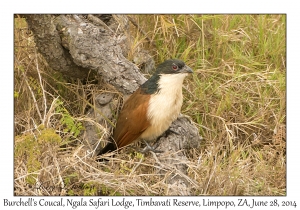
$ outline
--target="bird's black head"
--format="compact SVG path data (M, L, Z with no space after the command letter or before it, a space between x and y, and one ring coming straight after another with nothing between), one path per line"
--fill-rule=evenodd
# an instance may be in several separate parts
M186 65L185 64L183 61L176 59L169 59L171 60L167 60L162 63L158 65L155 73L158 74L171 74L188 73L193 73L192 69Z
M152 94L158 91L158 83L161 76L162 75L164 75L169 74L169 75L173 74L188 73L193 73L192 69L186 65L185 64L183 61L176 59L169 59L171 60L167 60L157 66L157 68L153 76L146 81L141 87L142 91L147 94Z

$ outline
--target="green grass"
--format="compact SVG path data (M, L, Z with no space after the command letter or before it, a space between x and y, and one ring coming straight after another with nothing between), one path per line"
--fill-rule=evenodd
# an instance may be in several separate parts
M197 181L199 188L195 189L195 194L208 195L286 195L286 153L285 149L286 139L285 135L286 123L286 15L271 15L130 15L146 34L141 34L137 28L131 25L132 46L127 59L132 59L140 46L150 52L157 64L169 58L178 58L183 60L194 70L194 74L186 79L184 86L184 103L182 113L191 116L196 123L203 139L201 148L188 151L188 176ZM157 186L163 177L154 176L154 159L145 159L134 153L129 154L127 149L107 165L99 165L79 152L78 147L67 143L62 154L64 158L58 161L61 168L60 174L63 180L68 180L69 194L80 195L95 195L97 186L101 192L107 195L165 195L165 186ZM17 62L15 64L15 89L14 94L15 102L16 136L34 129L34 121L39 122L39 116L33 101L33 94L40 105L43 100L43 92L32 57L34 57L34 45L31 38L25 34L26 24L22 19L17 19L15 35L15 54ZM63 103L60 107L67 116L65 121L53 120L49 123L63 139L70 138L80 142L83 138L80 134L82 115L87 105L79 96L74 96L74 91L80 91L81 95L87 95L99 91L99 87L91 84L83 85L79 83L71 85L60 76L53 73L43 63L43 59L38 56L44 87L48 91L47 100L50 105L58 95ZM68 174L76 174L76 179L70 179ZM132 169L140 162L140 166L136 170ZM73 129L77 130L72 133L64 131ZM53 116L57 114L54 108ZM74 98L67 98L70 94ZM42 169L40 164L37 170Z

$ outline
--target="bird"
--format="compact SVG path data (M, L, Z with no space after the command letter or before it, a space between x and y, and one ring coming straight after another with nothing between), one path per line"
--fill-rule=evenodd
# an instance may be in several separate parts
M149 146L147 142L152 141L163 134L170 126L173 121L175 121L180 113L183 101L182 88L184 78L190 73L194 71L181 60L177 59L169 59L158 65L153 75L136 90L125 102L119 114L115 128L113 132L112 139L96 156L99 156L126 146L136 141L142 140Z

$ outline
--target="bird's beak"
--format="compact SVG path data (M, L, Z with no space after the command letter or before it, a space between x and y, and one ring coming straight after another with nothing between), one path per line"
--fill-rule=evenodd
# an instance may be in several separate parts
M186 65L178 72L183 73L193 73L193 70L188 66Z

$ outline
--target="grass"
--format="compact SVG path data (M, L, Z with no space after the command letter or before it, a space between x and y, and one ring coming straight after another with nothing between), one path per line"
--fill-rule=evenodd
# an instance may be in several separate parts
M130 15L144 33L131 25L132 46L127 58L132 59L140 48L147 49L158 63L170 58L178 58L183 60L196 72L185 81L183 113L190 116L196 123L203 139L201 148L188 151L188 176L198 183L198 187L193 186L193 195L286 195L286 27L286 15ZM49 68L43 59L36 51L32 36L27 33L27 26L24 19L16 18L15 23L15 146L15 195L167 195L167 190L162 177L155 175L155 160L140 155L127 149L105 165L97 162L82 150L82 122L87 121L94 121L83 114L89 105L85 99L93 97L98 93L112 90L92 83L82 84L77 81L69 81ZM37 181L46 185L37 192L30 185ZM44 149L44 144L50 145L52 156L49 160L48 151ZM50 137L60 138L55 145ZM33 151L28 146L39 148ZM50 185L55 189L49 190Z

